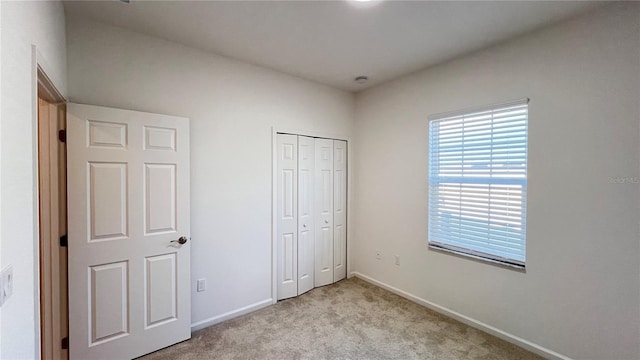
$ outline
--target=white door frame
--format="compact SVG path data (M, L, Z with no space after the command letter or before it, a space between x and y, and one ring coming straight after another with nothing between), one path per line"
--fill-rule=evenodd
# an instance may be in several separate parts
M353 238L351 222L352 216L352 205L351 207L353 193L352 188L352 168L353 148L350 136L339 134L300 129L292 129L276 127L272 127L272 210L271 214L272 226L271 242L272 258L272 266L271 273L272 287L271 294L272 302L274 305L277 301L277 134L280 133L330 139L347 141L347 219L346 223L347 229L347 278L351 278L351 239Z
M40 225L39 182L39 169L38 104L39 73L46 75L46 85L52 87L47 89L53 98L62 102L67 102L63 94L59 92L59 83L47 75L52 74L51 67L46 59L36 45L31 45L31 79L32 131L31 135L32 157L32 164L33 174L32 179L33 185L33 225L32 229L33 233L33 243L34 277L33 281L34 299L34 354L38 359L42 357L41 340L42 315L40 309L40 287L41 283L40 274Z
M47 214L40 218L43 231L40 243L40 268L38 273L41 291L38 303L41 307L40 321L41 337L41 356L46 359L67 359L67 350L62 348L62 339L68 335L67 327L66 258L66 249L59 246L58 239L66 233L66 213L60 205L66 209L66 191L62 191L60 182L64 183L66 176L66 170L65 159L61 157L67 150L64 144L58 140L58 129L64 128L66 111L65 106L66 102L43 70L39 66L38 72L39 99L42 98L46 105L39 105L37 129L39 136L38 147L45 145L38 153L47 157L38 159L38 172L45 171L43 179L39 179L38 188L39 194L39 215ZM47 116L40 113L46 107ZM47 132L41 134L42 128Z

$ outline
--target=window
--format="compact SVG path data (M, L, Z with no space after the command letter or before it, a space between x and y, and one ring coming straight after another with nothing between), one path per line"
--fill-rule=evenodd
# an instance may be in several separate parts
M519 101L467 111L431 116L429 120L429 184L428 241L430 247L523 268L525 263L527 168L528 99Z

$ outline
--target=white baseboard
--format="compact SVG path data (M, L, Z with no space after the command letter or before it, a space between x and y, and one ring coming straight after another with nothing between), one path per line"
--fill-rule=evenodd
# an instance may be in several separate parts
M509 333L464 315L399 289L355 271L350 274L363 280L380 287L416 303L424 306L439 313L454 319L502 339L527 350L549 359L566 360L571 360L571 358L531 342Z
M231 311L206 319L191 324L191 330L192 332L203 329L210 326L217 324L230 319L258 310L273 304L273 300L270 298L232 311Z

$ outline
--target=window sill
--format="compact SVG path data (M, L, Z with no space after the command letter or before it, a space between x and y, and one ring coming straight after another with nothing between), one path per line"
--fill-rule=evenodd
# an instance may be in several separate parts
M445 246L439 244L435 244L429 243L428 246L429 249L448 254L468 259L501 267L508 269L526 273L526 269L525 265L518 264L505 261L501 261L469 252L461 250L449 248Z

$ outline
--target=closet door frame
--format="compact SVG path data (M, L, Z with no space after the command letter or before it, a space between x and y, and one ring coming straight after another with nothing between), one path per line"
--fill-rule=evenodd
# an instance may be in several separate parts
M347 278L352 277L351 270L351 261L350 257L351 251L352 228L351 223L351 206L352 194L351 185L352 157L353 151L350 146L351 142L351 137L343 134L328 133L296 129L291 129L276 127L272 127L272 235L271 233L272 263L271 276L272 282L271 299L274 304L278 301L277 291L277 268L278 264L277 251L277 238L278 234L277 213L277 134L286 134L346 141L347 145L347 218L346 222L347 232Z

